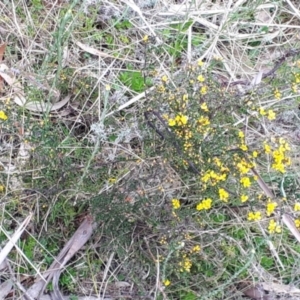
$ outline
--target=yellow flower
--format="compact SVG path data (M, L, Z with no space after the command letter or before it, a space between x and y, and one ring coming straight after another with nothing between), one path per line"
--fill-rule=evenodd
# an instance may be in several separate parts
M272 154L274 162L272 165L272 167L273 169L282 173L286 172L285 171L285 164L286 162L285 153L284 153L285 151L281 145L279 148L279 150L274 150ZM287 162L289 162L288 160Z
M280 173L285 173L285 168L283 164L278 163L276 164L272 164L272 168L277 171L282 172Z
M177 199L172 199L172 203L173 209L179 209L180 207L180 201Z
M198 60L198 66L202 67L204 64L202 60Z
M108 179L109 183L114 184L117 180L118 179L112 177Z
M294 76L295 83L300 83L300 74L299 73L295 73Z
M9 119L8 118L4 111L0 111L0 119L5 120Z
M183 101L187 101L188 99L188 94L184 94L183 97Z
M228 202L229 194L225 189L221 188L219 190L219 196L220 200L225 201L223 202Z
M0 192L4 192L5 188L3 185L0 185Z
M201 95L203 95L207 94L207 85L206 87L205 85L201 87L200 91Z
M299 228L300 226L300 220L298 219L297 218L294 222L296 227Z
M188 117L180 114L181 115L177 115L175 118L175 120L178 126L185 125L186 125L188 121Z
M207 210L211 208L212 206L212 199L208 198L206 199L205 199L199 203L196 207L196 210L200 211L203 210Z
M258 152L257 151L253 151L252 154L253 158L257 158L258 154Z
M268 113L267 118L270 120L274 120L276 117L276 115L274 111L272 110L268 110L267 115Z
M195 245L192 249L191 252L199 252L201 249L199 245Z
M169 119L168 123L169 127L170 125L171 127L176 125L176 123L175 119Z
M201 116L198 120L199 125L204 126L206 126L210 124L210 121L208 117Z
M206 112L210 111L209 110L206 103L202 103L204 104L201 104L200 108L204 111Z
M259 110L260 115L262 115L262 116L266 115L266 112L264 108L260 107Z
M286 172L285 171L285 166L286 166L290 165L291 161L290 157L287 157L286 155L286 151L290 150L290 148L288 144L284 139L280 138L279 141L280 145L278 149L275 149L272 153L273 161L272 168L282 173Z
M204 181L202 182L207 183L209 181L210 177L210 173L208 172L207 172L201 177L201 181Z
M166 245L167 243L167 241L166 236L162 236L159 241L160 244L162 245Z
M145 42L147 42L149 40L149 36L147 35L145 35L142 40Z
M241 202L243 203L247 201L249 197L248 196L243 194L242 196L241 194Z
M191 266L192 268L192 263L190 259L188 257L184 257L183 261L181 262L179 262L179 266L181 267L180 270L182 272L187 271L185 272L190 272Z
M288 151L291 150L290 146L289 145L285 140L284 138L279 138L279 142L281 146L282 144L284 151Z
M242 160L236 165L238 169L241 174L247 174L253 166L251 163L249 163L244 159Z
M164 286L166 286L166 287L170 285L171 284L170 280L166 279L163 281Z
M240 131L239 131L238 135L240 138L244 138L245 137L244 132Z
M247 177L243 177L240 179L240 183L245 187L250 187L251 186L251 182L249 178Z
M168 77L165 75L164 74L161 78L161 80L165 83L169 82L168 81Z
M281 98L281 94L279 90L276 88L274 92L275 99L279 100Z
M298 91L298 87L296 83L292 83L291 88L293 92L293 93L297 93Z
M222 164L219 158L218 157L214 157L213 160L215 164L219 167L223 166L222 165Z
M248 218L246 218L250 221L257 221L261 219L261 212L249 212L248 214Z
M243 144L241 144L240 147L241 150L245 151L249 150L248 149L247 145Z
M160 84L162 85L158 85L157 87L157 91L160 93L164 93L166 91L166 87L165 89L164 85Z
M278 223L273 220L270 220L268 228L270 234L279 233L281 233L281 227L282 226L278 225Z
M266 154L271 152L271 148L270 145L269 145L266 143L264 143L264 149Z
M300 211L300 203L296 202L294 206L294 211Z
M277 203L275 202L271 202L269 201L267 205L266 212L268 217L269 216L273 213L277 206Z
M204 75L199 75L197 78L199 82L204 82L205 80L206 79L202 76Z

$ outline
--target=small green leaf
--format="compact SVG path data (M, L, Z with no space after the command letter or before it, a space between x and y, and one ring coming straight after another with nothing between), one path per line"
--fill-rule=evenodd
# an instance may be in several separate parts
M190 292L186 293L184 296L183 294L181 299L184 300L196 300L197 299L194 293Z

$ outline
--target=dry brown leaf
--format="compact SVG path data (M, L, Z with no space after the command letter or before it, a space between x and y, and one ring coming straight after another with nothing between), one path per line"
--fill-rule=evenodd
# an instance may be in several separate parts
M6 47L6 43L2 44L0 46L0 62L2 62L4 55Z
M260 187L265 194L265 195L271 199L275 198L274 197L274 194L272 192L266 184L258 173L253 167L251 171L253 172L253 173L257 178L257 182Z
M250 87L251 88L252 88L256 85L259 85L261 82L263 73L264 73L261 69L254 77L251 82Z
M12 75L8 73L9 68L4 64L0 64L0 77L3 78L6 83L11 86L15 83L16 79L15 81L14 75L13 77Z
M45 273L44 271L43 277L41 277L28 289L27 294L33 298L37 298L39 299L47 285L53 277L53 285L54 299L61 299L62 297L60 294L58 287L58 282L60 274L64 267L67 263L81 248L90 238L96 225L93 220L92 216L87 216L71 238L64 247L49 268Z
M300 290L292 285L288 285L272 282L273 281L267 282L261 282L254 284L251 282L244 281L244 282L239 283L238 288L242 293L248 297L253 300L269 300L276 299L279 297L283 297L287 296L295 299L299 299L300 294Z
M298 229L295 225L294 219L286 213L285 212L282 216L282 220L283 222L288 228L293 235L298 241L300 244L300 233Z
M5 259L0 265L0 272L5 270L8 266L7 260Z
M278 294L287 294L290 296L299 297L300 295L300 289L297 288L291 285L280 284L280 283L269 282L267 283L260 283L264 290Z
M10 292L13 286L13 283L11 279L9 279L4 282L0 284L0 300L4 300Z
M36 102L30 102L22 106L31 111L38 112L47 112L47 111L51 112L57 110L58 110L64 106L68 103L71 97L72 96L68 95L62 100L56 103L52 104L50 103L40 102L34 101Z
M8 241L4 248L1 250L0 255L0 265L5 260L7 256L10 252L13 247L14 247L29 223L32 217L32 214L30 214L23 222L15 232L12 237L9 237L7 236L9 240ZM6 233L2 228L3 233L6 235Z
M273 13L273 16L270 12L270 8L268 7L261 7L259 10L258 8L254 14L254 17L256 22L263 23L267 25L268 24L272 24L273 22L273 20L276 15L276 13Z
M254 300L271 300L272 298L272 296L267 295L267 294L260 285L251 285L243 291L244 295L245 295L251 299Z
M21 84L10 70L5 64L0 64L0 75L8 85L12 87L12 89L15 94L13 99L16 104L29 110L35 112L49 112L53 111L58 110L67 104L70 100L70 96L66 97L62 100L53 104L44 102L33 101L29 102L26 98L24 92L23 86ZM60 94L53 90L53 94L57 93L56 97Z
M3 60L3 59L6 47L6 43L2 44L0 46L0 64ZM4 86L4 82L2 77L0 75L0 93L3 90Z

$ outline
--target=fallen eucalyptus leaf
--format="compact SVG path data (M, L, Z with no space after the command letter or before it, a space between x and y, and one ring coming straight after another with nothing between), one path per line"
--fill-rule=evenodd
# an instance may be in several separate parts
M0 285L0 300L4 300L6 297L10 292L13 286L13 284L12 280L9 279L7 280L1 284Z
M96 222L93 222L92 216L87 216L79 227L55 259L47 271L44 272L37 280L27 291L28 295L33 298L40 299L47 285L53 277L53 287L54 299L59 300L64 299L59 290L58 286L58 282L60 274L67 263L82 247L90 238L96 226Z
M58 110L64 106L68 103L70 99L70 95L66 96L63 100L55 103L36 101L28 101L25 96L24 89L20 82L16 78L13 72L10 72L10 69L4 64L0 64L0 75L9 86L11 86L14 93L14 97L13 99L16 104L28 110L35 112L49 112L53 111ZM49 93L52 93L57 99L59 96L59 92L49 89ZM27 78L32 82L38 84L33 78L32 80L32 75ZM43 86L38 86L43 90L47 90L47 87Z
M0 253L0 266L6 258L8 254L9 254L11 250L16 244L19 239L26 228L32 217L32 214L30 214L23 222L18 228L15 232L12 237L8 237L9 239L9 240ZM6 235L6 233L2 228L3 233Z

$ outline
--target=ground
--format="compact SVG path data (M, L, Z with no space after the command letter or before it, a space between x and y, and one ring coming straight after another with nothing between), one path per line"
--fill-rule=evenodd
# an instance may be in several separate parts
M69 299L159 299L259 299L264 296L274 299L296 299L300 297L298 266L300 251L300 217L299 167L300 121L299 114L300 52L299 41L300 11L298 1L164 1L106 1L23 0L0 2L0 201L1 208L0 299L46 299L51 295L58 300L63 295Z

